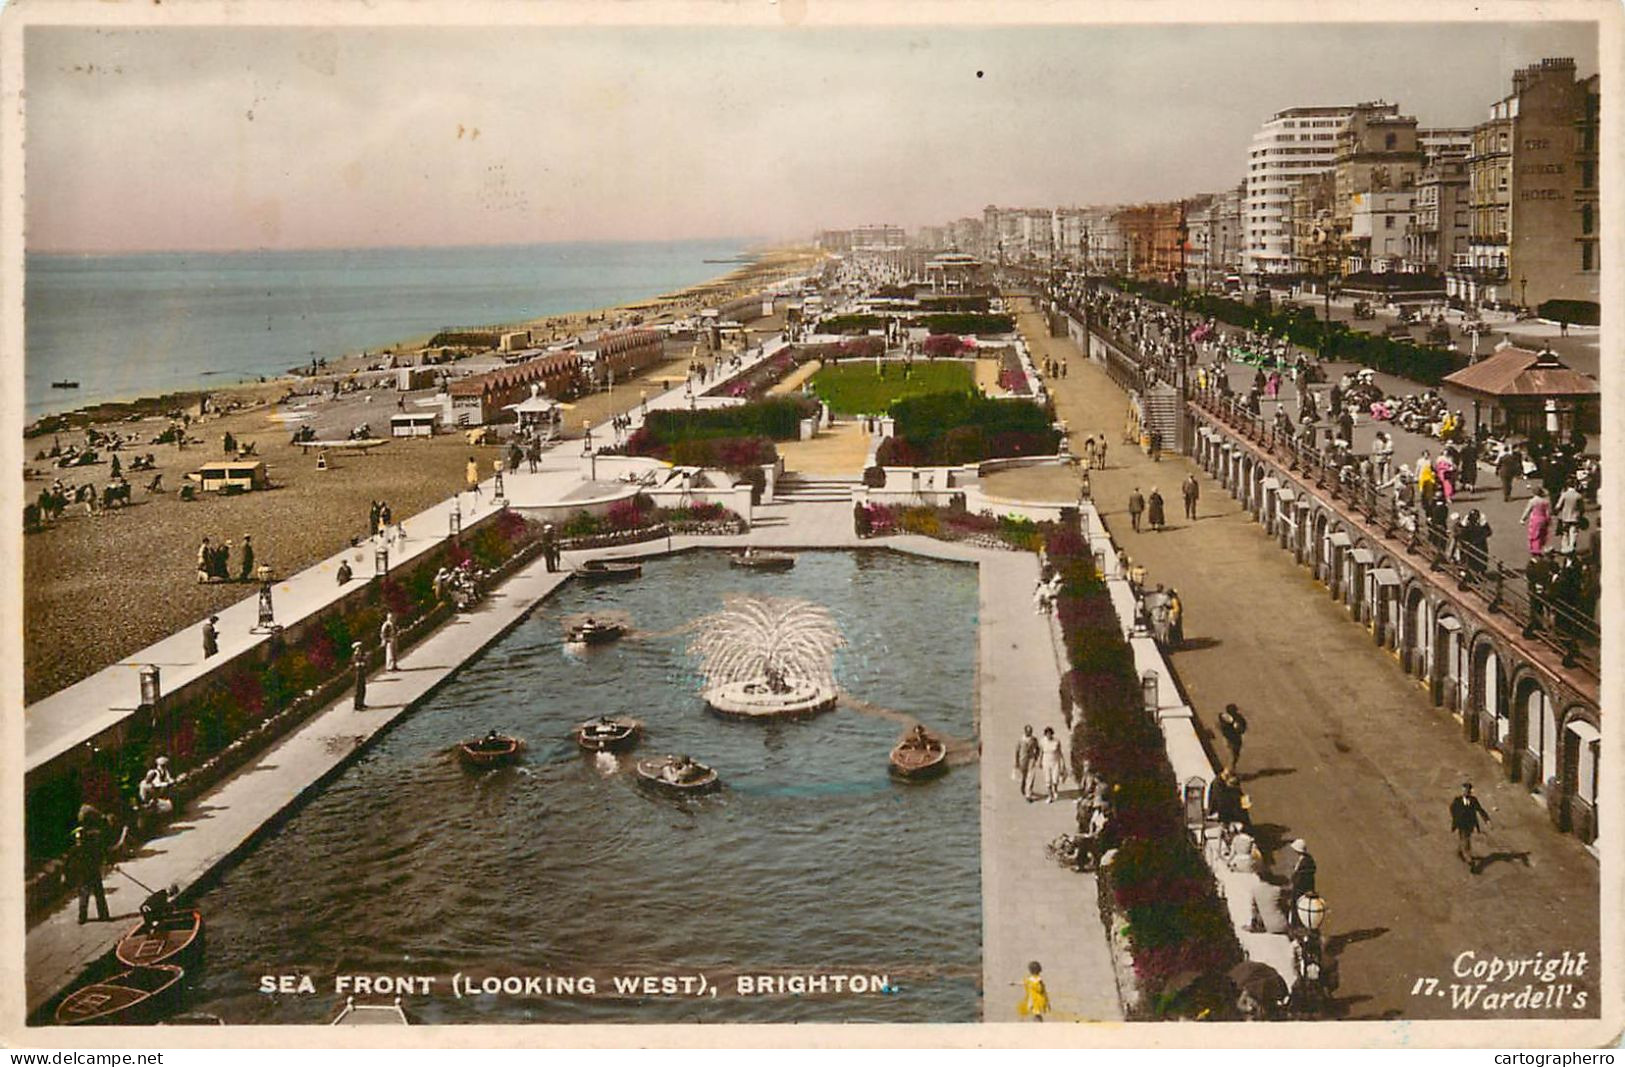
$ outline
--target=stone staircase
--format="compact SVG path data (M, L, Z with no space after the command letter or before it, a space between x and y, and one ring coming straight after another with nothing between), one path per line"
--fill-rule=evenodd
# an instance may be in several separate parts
M1183 407L1177 390L1165 384L1160 384L1150 389L1144 401L1146 431L1154 429L1160 433L1162 449L1166 452L1177 452L1182 450Z
M775 503L851 503L853 488L862 483L856 478L847 479L826 477L809 478L790 472L775 485Z

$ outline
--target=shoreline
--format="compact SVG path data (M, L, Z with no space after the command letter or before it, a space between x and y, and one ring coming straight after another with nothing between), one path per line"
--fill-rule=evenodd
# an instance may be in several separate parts
M254 405L275 402L254 394L264 391L279 395L291 384L321 382L358 375L368 370L365 365L384 354L421 349L436 335L431 333L396 339L359 352L348 352L329 358L329 363L314 377L293 373L292 368L254 380L242 380L214 388L202 385L152 394L90 402L64 411L46 413L24 423L21 430L25 442L52 433L79 431L92 426L159 417L167 411L196 405L202 397L243 399L254 395ZM502 326L516 329L548 326L557 330L578 332L592 321L616 316L641 315L647 323L701 297L716 294L719 299L729 299L755 282L766 285L771 278L795 274L795 266L815 264L821 255L808 245L767 248L725 273L651 297L633 297L605 307L554 312L516 320Z

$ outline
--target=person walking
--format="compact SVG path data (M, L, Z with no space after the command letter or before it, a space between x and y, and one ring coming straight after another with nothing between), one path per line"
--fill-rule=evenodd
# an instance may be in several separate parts
M1162 446L1162 435L1160 430L1152 429L1149 435L1149 446L1151 458L1155 461L1160 462L1160 454Z
M252 580L255 553L250 535L244 534L239 575L239 582L248 582Z
M102 877L102 868L105 863L108 844L109 827L106 818L94 807L86 803L78 810L78 823L73 832L73 838L68 864L69 874L78 892L78 923L82 925L88 921L88 907L90 899L94 897L97 905L98 921L107 922L110 917Z
M1164 501L1158 488L1154 487L1149 497L1147 512L1148 520L1152 529L1157 532L1161 532L1165 524L1165 508Z
M503 477L504 471L504 460L498 455L493 461L495 497L505 497L505 489Z
M197 582L201 584L211 580L214 560L214 550L209 538L205 536L202 540L197 553L196 571L197 575Z
M1520 518L1526 527L1528 551L1532 557L1541 555L1545 547L1551 524L1551 508L1544 486L1537 485L1533 488L1531 496Z
M380 636L381 644L385 652L385 669L393 671L398 669L397 664L397 628L394 612L387 612L380 628Z
M1449 808L1452 828L1458 839L1457 855L1467 863L1472 874L1478 873L1477 861L1473 854L1471 837L1476 832L1482 832L1478 822L1490 823L1490 817L1472 791L1472 783L1463 781L1461 794L1453 799Z
M366 709L366 660L361 642L354 642L352 646L352 662L354 677L354 688L353 709L358 711Z
M1297 855L1290 877L1290 888L1294 903L1299 896L1315 892L1317 867L1304 839L1300 838L1293 841L1290 847Z
M1516 477L1522 470L1522 463L1517 449L1509 447L1503 450L1494 468L1501 484L1504 502L1510 501Z
M1137 486L1131 492L1128 499L1128 511L1130 516L1132 528L1135 532L1141 532L1141 518L1146 506L1146 501Z
M1573 553L1576 549L1578 532L1584 519L1585 505L1584 500L1572 478L1567 483L1555 502L1554 511L1561 549L1565 553Z
M373 500L370 505L369 512L369 537L376 537L379 529L382 506L379 501Z
M1053 803L1058 797L1060 786L1067 773L1065 753L1061 742L1055 735L1053 727L1045 727L1042 738L1039 742L1042 774L1047 793L1047 803Z
M1236 704L1231 703L1226 705L1219 717L1219 729L1230 751L1229 768L1233 770L1237 767L1248 723Z
M1193 473L1188 475L1182 485L1182 493L1185 511L1185 518L1193 521L1197 518L1196 511L1200 493L1200 484Z
M475 457L470 456L467 462L465 476L467 488L477 499L481 496L479 467Z
M1050 1011L1048 994L1042 975L1041 963L1033 961L1028 964L1028 973L1023 982L1024 997L1018 1006L1018 1014L1035 1022L1043 1022L1043 1016Z
M1102 432L1099 437L1096 452L1098 469L1106 470L1107 462L1107 440L1106 435Z
M1094 468L1096 447L1094 436L1089 436L1084 439L1083 446L1083 456L1086 470Z
M205 659L212 657L218 653L218 637L215 624L218 620L218 615L211 615L205 622L202 629L203 654Z
M1167 595L1167 612L1169 632L1169 648L1175 650L1182 648L1183 644L1183 619L1182 602L1176 590L1169 589Z
M1032 726L1028 724L1023 726L1023 734L1018 742L1015 755L1015 767L1024 799L1030 802L1037 798L1032 787L1040 756L1040 745Z

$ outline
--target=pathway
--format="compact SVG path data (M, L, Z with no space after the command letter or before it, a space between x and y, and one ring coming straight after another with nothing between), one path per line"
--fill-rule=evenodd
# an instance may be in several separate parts
M1305 837L1319 864L1319 889L1330 904L1329 944L1339 955L1342 977L1338 1009L1352 1018L1483 1017L1483 1012L1453 1011L1448 1000L1412 998L1416 979L1437 976L1446 987L1458 952L1520 956L1586 951L1594 1008L1599 915L1599 867L1576 839L1557 832L1527 790L1511 785L1487 751L1462 740L1459 727L1369 636L1198 467L1177 455L1156 462L1120 442L1124 393L1068 340L1049 338L1039 317L1029 314L1020 319L1036 355L1070 356L1069 378L1050 382L1060 413L1078 433L1108 433L1112 468L1092 474L1094 496L1119 545L1148 568L1150 581L1178 588L1186 610L1187 647L1171 657L1179 680L1210 737L1223 704L1235 700L1251 722L1241 768L1263 843L1278 854L1291 839ZM1475 878L1455 856L1446 807L1464 779L1470 779L1496 822L1484 845L1495 859ZM1133 533L1123 504L1132 487L1160 487L1167 502L1169 524L1163 533ZM993 476L1003 493L1033 495L1049 471ZM1197 522L1183 520L1178 484L1193 471L1203 488ZM1060 475L1050 499L1070 499L1077 485ZM1508 1010L1513 1016L1551 1013Z

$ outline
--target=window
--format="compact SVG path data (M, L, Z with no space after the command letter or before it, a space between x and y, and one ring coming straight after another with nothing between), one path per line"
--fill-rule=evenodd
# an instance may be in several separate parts
M1395 149L1397 142L1397 135L1391 132L1386 134L1385 139L1385 149L1390 151Z
M1581 233L1588 235L1593 233L1595 220L1594 211L1594 206L1590 203L1582 205L1581 211Z
M1580 162L1581 176L1580 188L1584 189L1591 189L1595 187L1596 167L1595 162L1589 161L1584 161Z
M1391 215L1387 215L1385 218L1384 225L1385 229L1393 229L1395 225L1395 216Z
M1581 244L1581 270L1586 271L1592 271L1596 269L1596 244L1587 240Z

